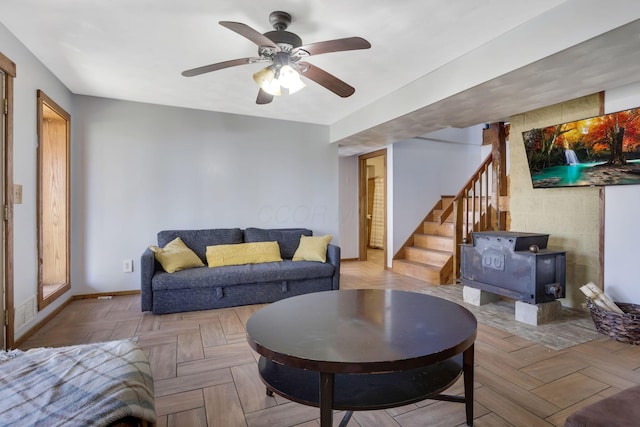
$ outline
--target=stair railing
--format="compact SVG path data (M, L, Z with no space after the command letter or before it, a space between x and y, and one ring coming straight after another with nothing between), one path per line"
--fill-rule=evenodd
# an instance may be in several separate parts
M456 196L453 201L442 213L439 223L443 224L449 216L453 214L454 224L454 246L453 257L454 279L459 276L460 266L460 244L466 241L471 241L471 233L475 231L482 231L499 228L499 194L494 175L495 171L493 164L493 154L489 154Z

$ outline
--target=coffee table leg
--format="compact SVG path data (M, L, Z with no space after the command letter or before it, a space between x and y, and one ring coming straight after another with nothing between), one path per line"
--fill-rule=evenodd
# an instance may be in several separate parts
M330 373L322 373L321 371L320 376L319 405L320 409L320 421L321 427L332 427L332 413L334 385L334 374Z
M468 349L463 352L463 367L464 383L465 397L466 419L468 427L473 425L474 386L474 345L472 344Z

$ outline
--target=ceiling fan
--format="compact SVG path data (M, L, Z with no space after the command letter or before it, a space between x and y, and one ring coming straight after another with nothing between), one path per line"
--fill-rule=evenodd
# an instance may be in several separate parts
M347 97L356 92L354 88L338 78L318 67L314 66L303 60L307 57L327 53L371 48L369 41L359 37L351 37L320 42L303 45L300 37L293 33L286 31L291 22L291 15L281 11L275 11L270 14L269 18L274 30L262 34L245 24L221 20L219 24L237 33L258 45L258 57L250 57L231 60L194 68L182 72L183 76L190 77L230 67L261 62L270 63L267 67L253 74L254 81L260 86L256 104L269 104L274 97L286 93L292 94L306 86L299 76L303 76L317 83L341 97Z

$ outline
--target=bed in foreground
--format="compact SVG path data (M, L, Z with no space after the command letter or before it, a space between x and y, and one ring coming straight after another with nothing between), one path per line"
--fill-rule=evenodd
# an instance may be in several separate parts
M37 348L22 352L18 350L0 353L0 417L3 425L28 426L38 425L57 426L118 426L122 425L151 426L156 424L153 384L149 363L145 353L132 341L123 340L56 348Z

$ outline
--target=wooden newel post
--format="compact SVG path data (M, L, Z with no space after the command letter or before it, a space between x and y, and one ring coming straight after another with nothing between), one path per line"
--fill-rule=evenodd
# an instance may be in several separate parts
M503 122L489 124L489 127L483 130L483 145L491 145L493 158L492 167L492 193L491 195L493 210L491 217L491 228L495 230L504 230L506 227L506 210L501 206L508 193L506 174L506 147L507 131Z

